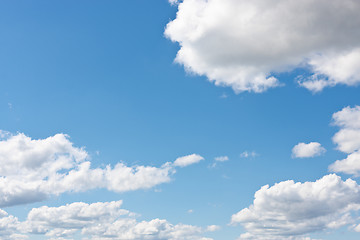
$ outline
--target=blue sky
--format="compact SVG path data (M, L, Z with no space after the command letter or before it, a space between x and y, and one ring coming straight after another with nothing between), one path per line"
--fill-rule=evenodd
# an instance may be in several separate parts
M134 239L307 239L358 239L360 229L357 208L360 204L360 188L357 184L359 133L359 87L360 77L356 22L360 19L349 20L352 13L345 5L353 3L355 9L360 9L359 2L349 0L343 5L337 0L326 9L334 15L323 13L322 0L311 6L312 17L305 27L289 19L288 24L274 31L273 25L261 22L271 18L275 26L277 9L258 0L253 3L253 20L240 28L236 19L248 12L247 6L232 0L220 1L186 0L172 4L165 0L147 1L143 0L121 1L8 1L0 3L0 128L3 134L0 147L1 205L0 220L7 224L0 231L0 237L5 239ZM321 186L329 196L340 195L332 200L323 200L314 187L312 194L286 195L286 187L277 190L281 200L264 196L264 201L270 204L296 206L294 202L304 202L304 215L313 202L330 203L326 214L314 211L316 216L287 215L280 209L276 212L291 223L305 223L301 233L289 225L288 232L270 233L263 229L246 225L251 221L243 214L241 220L232 220L232 216L254 204L254 194L263 186L290 180L313 183L333 172L342 178L336 186L344 185L347 178L355 180L353 184L330 188L326 178ZM137 214L123 219L134 221L154 224L151 220L162 219L169 224L167 232L146 236L144 232L130 236L117 230L114 236L89 231L93 223L111 224L98 217L80 226L68 226L48 222L58 217L55 210L46 212L44 206L53 207L65 216L74 203L90 204L100 202L107 206L111 201L121 201L121 208ZM77 171L82 161L91 162L92 169L101 169L108 179L98 185L90 177L62 183L63 191L44 187L56 175L46 175L38 186L40 172L59 159L59 155L67 158L72 167L59 169L58 174L70 175L69 169ZM162 170L166 162L170 162L168 178L144 187L159 176L144 176L144 182L138 183L115 171L111 178L104 172L108 164L112 170L119 162L128 167L137 166L153 167L155 172ZM327 151L299 149L306 157L296 157L292 151L296 144L317 142ZM204 160L195 160L183 167L174 163L177 158L190 155L202 156ZM329 166L337 160L345 159L350 155L354 156L353 166L341 165L329 171ZM64 138L45 144L45 140L57 134L67 134ZM264 207L259 205L252 213L267 217ZM280 8L291 12L295 7L280 0ZM288 38L287 32L289 25L299 39ZM3 200L15 194L23 202ZM85 160L72 154L79 151L86 152ZM338 26L324 25L323 19L336 22ZM179 224L189 225L188 229L178 233ZM228 161L215 161L218 156L228 156ZM334 135L343 130L344 137L336 140ZM282 39L282 44L272 44L273 38ZM263 7L269 7L269 15L262 15ZM127 190L116 190L129 181ZM249 42L249 36L264 37ZM36 211L49 217L41 220ZM36 200L30 199L29 192L34 192ZM113 208L109 208L107 214L116 212ZM259 224L270 224L258 218ZM267 39L267 31L275 33ZM354 134L347 137L347 128ZM303 39L311 39L302 46ZM44 230L33 230L41 225ZM339 120L332 116L338 112ZM259 24L268 30L258 29ZM292 48L282 48L289 43ZM343 37L336 38L340 31ZM310 227L319 224L315 230ZM114 220L123 218L121 214Z

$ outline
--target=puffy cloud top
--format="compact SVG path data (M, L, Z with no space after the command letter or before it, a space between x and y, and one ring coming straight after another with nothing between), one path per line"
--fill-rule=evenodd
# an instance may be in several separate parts
M359 176L360 170L360 106L356 106L352 108L350 107L345 107L340 111L333 114L333 121L334 125L339 126L340 130L334 135L333 140L337 146L338 150L349 154L344 160L338 160L328 167L330 171L338 172L342 172Z
M300 67L310 69L310 77L299 77L299 84L314 92L321 91L324 87L342 84L352 86L360 83L360 44L358 40L360 36L360 14L360 2L356 0L334 0L330 2L326 0L291 1L283 0L191 0L175 1L171 3L178 3L178 11L175 19L166 26L165 35L171 40L180 44L180 49L177 54L176 61L181 64L189 71L197 74L206 76L217 85L232 87L237 92L249 91L260 92L281 85L272 73L288 71Z
M292 152L292 156L295 158L305 158L318 156L322 154L326 151L325 148L322 147L320 143L316 142L311 142L309 143L299 143L295 146L293 147Z
M296 183L292 180L278 183L271 187L267 185L263 187L255 193L255 198L252 205L233 215L231 220L233 224L241 223L247 231L240 239L295 239L289 237L294 237L298 236L302 238L304 234L327 229L337 228L354 222L351 216L351 211L360 209L360 187L354 180L348 179L343 182L339 176L332 174L324 177L314 182Z

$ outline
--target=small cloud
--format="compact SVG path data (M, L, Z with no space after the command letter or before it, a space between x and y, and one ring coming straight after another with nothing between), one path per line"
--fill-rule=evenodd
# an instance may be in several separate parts
M197 154L193 154L189 155L177 158L173 164L177 167L183 167L197 163L204 159L203 157Z
M171 5L175 5L179 4L179 0L169 0L169 2Z
M95 153L98 157L100 155L100 151L97 150Z
M213 163L209 165L208 164L208 168L215 168L217 165L217 163L215 162Z
M217 225L211 225L207 227L207 231L209 232L213 232L219 230L221 227Z
M226 179L230 179L230 177L225 174L224 175L223 173L222 178Z
M221 162L228 161L229 160L228 156L221 156L213 158L215 159L215 161Z
M219 97L223 99L228 98L228 95L225 93L224 93Z
M239 157L243 158L247 158L252 157L252 158L258 156L258 154L254 151L249 152L251 151L245 151L239 155L241 156Z
M194 211L191 209L190 208L187 212L190 214L192 214Z
M8 103L8 107L9 109L13 109L13 107L12 103Z
M322 147L320 143L316 142L311 142L309 143L299 143L295 146L293 147L292 152L292 157L295 158L307 158L312 157L319 156L326 152L326 149Z

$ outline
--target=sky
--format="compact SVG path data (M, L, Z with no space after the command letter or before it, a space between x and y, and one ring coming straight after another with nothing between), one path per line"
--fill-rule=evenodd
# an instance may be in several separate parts
M9 240L146 240L312 240L359 239L360 233L360 68L360 2L356 0L310 0L298 1L276 0L171 0L75 1L15 0L0 2L0 239Z

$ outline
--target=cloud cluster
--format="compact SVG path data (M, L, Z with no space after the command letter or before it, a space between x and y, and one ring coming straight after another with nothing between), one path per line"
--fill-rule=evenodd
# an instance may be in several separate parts
M322 147L320 143L316 142L311 142L309 143L299 143L293 147L292 152L292 156L295 158L307 158L312 157L319 156L325 152L326 151L325 148Z
M334 136L333 140L336 145L337 143L337 149L345 153L349 154L346 159L341 160L337 160L336 162L329 166L329 170L336 172L341 172L349 174L359 175L360 171L360 106L356 106L352 108L347 106L340 111L333 114L333 124L341 128Z
M200 75L204 75L217 85L232 87L235 92L262 92L281 85L274 74L292 70L296 68L305 68L309 70L311 76L299 76L298 81L300 85L314 92L320 91L324 88L341 84L352 86L360 84L360 44L358 40L360 36L360 2L356 0L334 0L330 2L326 0L291 1L283 0L185 0L181 1L169 0L172 4L177 3L178 11L175 19L168 23L165 30L165 36L180 45L175 61L183 65L187 71Z
M244 209L233 215L231 220L233 224L241 223L248 233L241 235L240 239L305 239L303 235L317 231L337 228L355 222L350 213L360 209L360 186L354 181L350 179L343 181L338 175L332 174L324 177L314 182L296 183L291 180L278 183L271 187L267 185L263 187L255 193L255 198L253 204L249 207Z
M77 202L58 207L50 207L46 206L32 209L28 215L26 221L20 222L12 216L8 216L3 210L0 210L0 238L9 240L24 239L32 234L42 235L52 239L72 238L79 234L87 239L97 240L98 239L103 239L152 240L199 240L212 239L200 237L204 232L214 230L215 226L210 226L209 230L194 226L181 224L174 225L165 220L159 219L155 219L148 221L138 221L135 214L127 210L121 208L122 201L115 201L111 202L101 202L89 204L81 202ZM7 223L6 232L1 228L3 221Z
M27 239L27 236L23 235L24 234L19 234L20 226L20 224L17 218L8 214L8 213L1 209L0 210L0 239L7 240L18 240Z
M66 192L80 192L96 188L104 188L111 191L120 192L151 188L159 184L169 182L176 166L184 167L197 162L204 158L195 154L176 159L175 163L167 162L160 167L144 166L135 166L129 167L119 161L113 168L109 165L104 168L91 168L91 164L88 153L82 148L74 147L68 136L63 134L59 134L43 139L35 140L21 133L14 135L5 132L1 132L0 147L0 207L8 206L41 201L45 199L50 195L57 195Z

